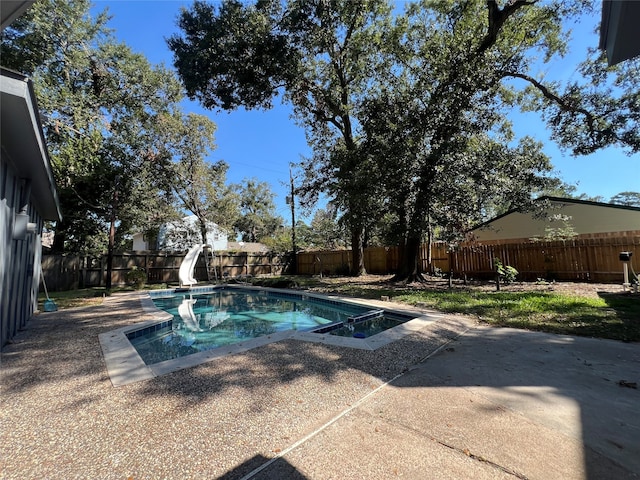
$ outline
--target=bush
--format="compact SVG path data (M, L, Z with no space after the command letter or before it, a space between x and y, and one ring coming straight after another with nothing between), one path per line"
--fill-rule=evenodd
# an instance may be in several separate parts
M133 286L137 289L143 288L146 283L147 279L147 275L145 270L134 266L133 268L126 273L125 278L127 284Z
M496 268L496 270L499 276L501 281L508 284L513 283L516 279L518 272L514 267L510 266L504 266L499 258L495 258L494 261Z

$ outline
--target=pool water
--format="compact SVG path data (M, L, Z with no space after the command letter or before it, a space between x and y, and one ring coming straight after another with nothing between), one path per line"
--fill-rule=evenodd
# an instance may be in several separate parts
M355 316L361 315L371 309L365 307L332 300L310 297L300 294L278 293L267 291L219 288L209 293L196 294L178 293L160 297L152 297L154 304L159 308L173 315L172 320L141 331L131 332L126 336L147 365L156 363L288 330L309 331L319 330L332 335L365 338L403 323L404 319L392 318L388 315L354 324L349 321Z
M377 334L394 327L404 322L391 318L387 316L358 323L347 323L340 327L327 332L333 335L348 337L365 338Z

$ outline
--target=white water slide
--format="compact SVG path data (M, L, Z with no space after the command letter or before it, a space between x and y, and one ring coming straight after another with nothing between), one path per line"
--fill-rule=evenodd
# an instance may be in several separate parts
M201 244L197 244L190 249L184 258L179 269L179 276L180 286L192 286L198 282L193 277L195 267L199 256L205 245Z

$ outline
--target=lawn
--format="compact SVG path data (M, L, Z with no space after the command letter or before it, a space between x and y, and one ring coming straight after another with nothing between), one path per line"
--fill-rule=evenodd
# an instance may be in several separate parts
M390 283L388 277L370 275L362 278L338 277L327 278L309 277L271 277L254 280L255 284L283 288L293 287L323 293L333 293L351 297L377 299L386 296L392 301L422 308L470 316L490 325L634 342L640 341L640 294L622 293L619 287L610 285L576 284L539 285L533 283L508 286L498 293L489 283L470 285L456 283L450 290L445 282L439 281L408 285ZM61 309L101 304L105 289L94 288L64 292L54 292L49 295ZM128 287L113 290L118 291L132 290ZM40 295L40 308L45 298ZM151 288L167 287L155 285Z
M94 306L102 304L103 296L108 296L112 293L127 291L134 291L133 287L123 286L113 288L110 293L104 287L97 287L80 289L58 292L49 292L50 299L54 301L58 309L62 309L84 307ZM46 297L44 293L40 293L38 297L38 304L39 310L43 311L43 307ZM159 284L146 287L149 289L154 289L167 288L167 284Z
M58 292L49 292L50 299L54 301L58 309L62 309L93 306L100 305L106 292L104 288L89 288ZM46 296L41 293L38 298L38 308L43 312L43 306Z
M392 301L443 312L472 316L483 322L491 325L526 329L548 332L629 341L640 341L640 294L622 293L621 287L609 285L575 284L540 285L534 283L503 287L503 291L497 292L491 283L479 283L472 285L455 284L452 289L446 288L446 282L435 281L424 284L401 285L390 283L387 277L371 277L367 283L357 279L325 279L301 280L301 287L316 291L336 293L347 296L379 299L385 295ZM561 291L549 291L554 288ZM600 288L604 291L595 293Z
M393 300L412 305L422 305L444 312L476 316L482 322L497 326L512 327L556 333L613 339L627 341L640 341L640 297L614 295L597 298L590 298L560 293L534 292L440 292L425 291L398 295Z

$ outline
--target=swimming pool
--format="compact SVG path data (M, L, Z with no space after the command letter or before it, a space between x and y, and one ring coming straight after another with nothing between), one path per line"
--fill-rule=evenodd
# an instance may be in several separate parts
M147 365L178 358L286 331L310 332L363 339L399 325L414 317L395 314L379 309L296 293L229 287L220 287L203 291L172 292L152 293L152 300L156 307L172 315L172 319L126 334L130 342Z
M193 287L186 292L171 290L123 293L117 295L138 297L145 319L107 332L98 335L109 378L115 387L156 377L280 341L291 340L316 343L339 347L373 351L418 331L437 320L440 316L381 301L346 298L299 291L262 287L227 285ZM251 321L243 326L229 323L234 314L241 314L240 307L233 308L225 302L228 291L249 291L243 307L250 311L250 302L258 308ZM290 316L289 322L274 321L270 314L262 310L265 297L278 300L280 306L288 302L299 307ZM230 340L237 332L259 334L258 336L244 335L235 338L233 343L201 342L196 336ZM205 303L212 303L218 308L214 311L204 311ZM155 345L168 352L156 352L150 345L158 341ZM166 304L167 311L160 310L154 301ZM311 303L312 307L303 306L304 302ZM320 310L329 312L327 317ZM210 332L219 326L218 332ZM294 317L296 329L292 328Z

